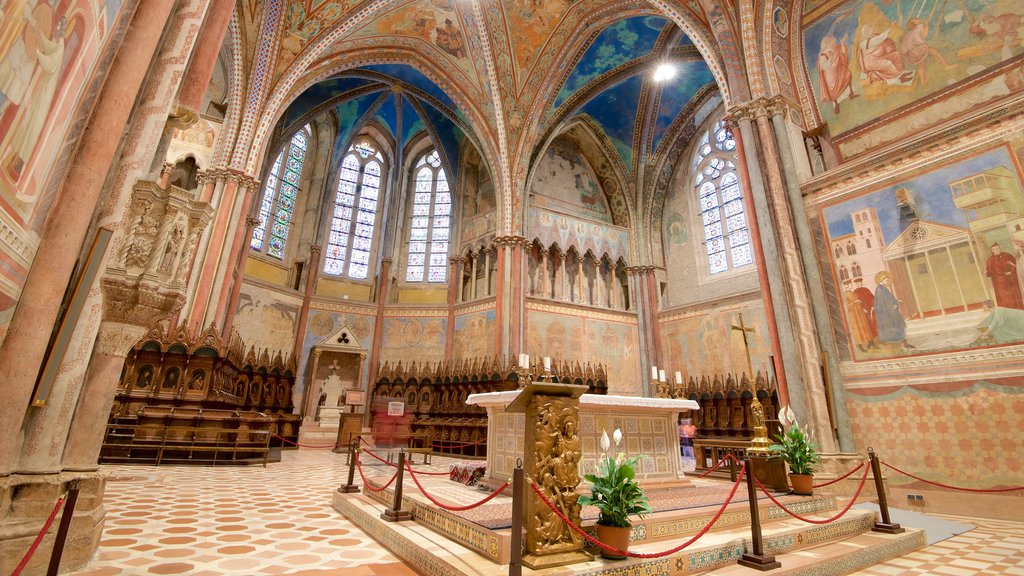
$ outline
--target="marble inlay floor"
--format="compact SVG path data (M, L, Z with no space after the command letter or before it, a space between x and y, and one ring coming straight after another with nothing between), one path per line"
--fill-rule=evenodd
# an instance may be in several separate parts
M112 466L106 495L107 523L100 549L87 569L73 573L79 576L101 576L159 574L188 574L197 576L266 574L372 576L408 576L415 573L334 511L330 505L332 492L346 477L345 457L325 450L285 451L282 462L263 467ZM976 525L976 529L859 573L870 576L991 574L1024 576L1024 522L1016 522L947 517ZM448 481L439 476L430 478L428 491L445 500L478 499L482 494L468 496L464 490L439 490ZM364 466L368 476L388 479L392 471L366 458ZM435 457L431 466L417 465L416 469L447 470L448 459ZM406 491L415 492L415 486L407 479Z

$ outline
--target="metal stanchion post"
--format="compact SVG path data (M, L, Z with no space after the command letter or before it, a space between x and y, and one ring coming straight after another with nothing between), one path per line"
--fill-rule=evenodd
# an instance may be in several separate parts
M759 511L754 476L752 472L750 457L746 456L744 460L751 523L752 545L752 553L744 553L738 563L744 566L762 571L766 571L781 567L781 563L775 560L773 555L765 555L763 549L763 542L759 518Z
M357 463L358 453L358 441L354 441L349 444L348 456L349 466L347 481L347 483L340 486L337 491L340 493L355 493L359 492L359 486L354 484L354 475Z
M68 490L68 496L65 502L61 520L56 534L53 548L47 572L47 576L57 576L66 539L74 513L80 489L78 480L76 480L69 483Z
M400 509L402 506L402 495L403 481L405 462L405 451L401 450L398 457L398 464L397 477L395 481L394 498L393 507L385 510L381 515L382 520L393 522L398 521L411 520L412 518L410 511Z
M508 576L522 576L522 546L523 524L523 512L525 505L525 477L521 459L513 473L513 489L512 522L510 546L510 559Z
M894 534L901 533L905 531L898 523L892 523L889 514L884 486L879 461L873 449L869 446L868 453L872 474L874 478L875 486L882 522L876 522L872 528L872 531Z

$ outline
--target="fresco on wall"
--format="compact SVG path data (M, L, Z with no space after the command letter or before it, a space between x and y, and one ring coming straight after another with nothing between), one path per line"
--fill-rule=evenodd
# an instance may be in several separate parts
M553 141L544 153L535 170L530 189L534 197L533 201L535 205L550 208L564 213L573 214L610 223L612 220L602 187L587 160L573 143L562 137Z
M721 307L707 311L684 315L677 319L663 319L661 326L663 347L663 357L667 359L669 372L682 371L685 377L722 374L739 374L748 372L742 336L730 327L739 323L739 314L743 313L743 324L754 328L754 334L748 337L753 368L755 372L765 372L770 370L771 347L763 305L759 300L746 303Z
M310 355L310 351L314 345L320 342L334 331L342 328L347 325L352 331L358 342L365 346L371 342L374 322L373 311L368 309L367 315L344 313L322 310L310 310L303 342L302 355L299 362L299 378L293 392L293 403L297 406L303 406L302 401L309 378L305 371L312 366ZM362 380L359 385L365 390L368 376L368 356L362 367Z
M280 350L285 357L293 350L299 305L284 298L270 290L249 284L243 284L239 298L238 308L235 317L234 326L247 346L255 346L257 350L267 348L272 351Z
M496 312L493 309L456 316L455 323L453 352L454 358L471 358L489 356L494 354Z
M639 347L636 323L608 321L543 311L529 310L526 337L526 352L532 355L548 356L580 362L598 362L607 365L610 394L638 395L642 393L643 388L639 380Z
M854 358L861 360L1024 342L1024 185L1007 145L963 160L921 172L897 183L821 209L827 229L830 263L840 294L846 331Z
M954 3L943 0L884 0L841 4L807 26L804 35L805 60L822 117L830 125L833 134L839 134L924 98L960 81L1011 60L1017 61L1024 48L1024 4L1018 0L960 0ZM1024 86L1019 74L989 82L981 93L972 96L972 106L1004 96Z
M445 343L446 318L385 318L383 328L383 342L381 350L381 361L388 361L392 363L399 361L406 365L413 361L420 363L427 361L436 362L444 359Z
M564 249L574 245L579 253L585 254L588 250L598 256L606 254L613 260L623 259L629 262L629 233L626 229L582 220L549 211L531 207L528 212L527 234L531 239L537 238L545 247L557 244Z
M47 154L36 154L42 150L57 149L72 120L71 115L84 88L85 80L101 54L104 43L121 5L121 0L60 2L11 0L3 8L4 17L0 24L0 189L3 208L26 221L32 214L32 204L36 201L47 176L52 160Z

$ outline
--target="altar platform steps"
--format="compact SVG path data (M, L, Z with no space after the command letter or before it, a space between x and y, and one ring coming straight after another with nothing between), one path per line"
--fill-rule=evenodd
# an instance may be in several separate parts
M897 535L871 533L870 528L877 518L874 512L852 509L846 516L828 525L816 526L792 519L767 523L763 530L767 552L775 555L783 565L769 574L826 576L848 574L862 568L906 554L925 545L924 532L911 529ZM414 521L384 522L379 518L384 507L363 495L335 493L334 506L338 511L417 572L434 576L499 576L507 573L508 566L490 560L444 535ZM749 527L738 527L734 529L710 532L686 549L668 557L653 559L604 560L598 556L592 561L537 571L524 567L523 575L566 576L617 576L640 575L679 576L704 573L736 575L752 575L760 572L736 564L741 555L750 550ZM631 545L631 551L656 553L672 547L685 539Z

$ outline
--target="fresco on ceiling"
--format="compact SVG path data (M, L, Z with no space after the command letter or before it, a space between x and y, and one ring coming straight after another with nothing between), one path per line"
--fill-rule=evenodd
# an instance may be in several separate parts
M626 166L631 166L633 157L632 144L636 118L643 81L642 76L638 74L621 81L606 89L591 99L581 108L581 112L588 114L603 130L623 159Z
M381 362L388 361L392 363L399 361L406 365L414 361L418 363L439 361L444 358L445 348L445 335L447 318L385 318L383 327L384 331L381 352Z
M459 151L465 137L461 130L446 116L431 105L421 102L421 106L426 117L438 138L450 168L455 173L448 173L449 179L454 181L458 179L458 165Z
M320 310L310 310L304 338L298 373L301 379L301 384L294 387L293 400L295 405L301 406L305 388L310 379L306 373L307 367L311 367L311 356L310 352L313 346L320 342L334 331L342 328L347 325L351 330L357 341L366 347L371 340L375 320L373 316L335 312ZM360 386L366 390L368 375L368 358L363 361Z
M1001 147L958 162L913 173L897 183L878 189L866 190L856 197L821 209L827 233L827 250L850 350L857 361L1024 342L1024 212L1024 186L1008 147Z
M569 8L579 0L511 0L500 3L505 12L509 36L520 80L523 81L539 56L547 40Z
M392 137L396 137L397 121L397 112L395 104L395 98L393 95L388 97L381 107L377 111L374 117L376 121L386 128L388 132Z
M415 108L410 101L411 97L407 96L403 98L402 113L402 127L403 131L402 142L403 146L409 143L412 137L421 131L425 129L423 122Z
M44 188L58 160L57 154L77 124L75 115L86 85L102 55L110 33L121 12L122 0L66 0L59 2L42 2L35 0L8 0L3 7L3 16L0 20L0 228L15 241L3 244L0 255L5 264L0 269L0 338L2 342L34 254L37 235L52 204L52 197L44 195ZM21 245L21 250L10 249L11 244Z
M328 100L351 90L371 84L373 81L361 78L347 77L329 79L310 86L293 101L285 112L283 126L289 126L299 120L301 116L317 106Z
M639 350L637 326L634 322L615 322L577 316L555 312L528 310L525 352L535 356L544 356L571 361L601 363L607 367L609 394L641 395L644 389L639 381Z
M467 51L468 41L463 29L460 16L451 0L424 0L404 5L377 19L373 24L353 34L353 38L383 35L391 35L419 38L447 54L458 67L471 78L475 77L476 71Z
M954 3L943 0L883 0L879 2L850 2L833 9L804 30L805 56L820 113L834 134L839 134L936 93L951 85L1019 56L1024 50L1024 4L1019 0L960 0ZM974 106L1004 96L1024 88L1024 79L1019 73L988 81L981 92L972 97Z
M610 223L612 219L603 190L589 163L573 142L565 138L556 138L546 150L538 162L530 186L530 192L534 196L532 203L537 206L551 209L568 214L575 215Z
M336 106L335 110L338 118L338 132L335 147L334 158L340 158L348 148L355 129L363 125L361 121L373 104L383 97L381 93L372 93L348 100Z
M355 3L351 0L290 0L285 14L276 73L282 72L309 41L322 32L327 30Z
M667 362L666 372L673 375L676 370L682 372L685 378L693 376L748 373L745 349L741 335L730 327L739 323L739 313L743 315L743 324L754 328L754 334L748 337L752 364L754 372L770 372L771 349L763 303L757 300L667 319L661 323L663 355Z
M652 149L656 150L671 124L698 91L706 85L715 84L714 76L703 59L694 61L676 62L678 71L675 77L665 82L660 97L658 111L653 132Z
M409 65L403 64L379 64L362 67L362 69L374 71L387 75L402 81L420 89L441 101L445 105L454 111L457 107L455 103L444 90L440 88L437 84L417 69Z
M647 55L653 48L666 22L663 18L644 16L624 19L611 25L598 34L579 60L557 95L553 108L557 108L571 96L602 74L634 59Z
M474 358L494 355L496 311L492 309L456 316L455 323L453 353L455 359L464 358Z

